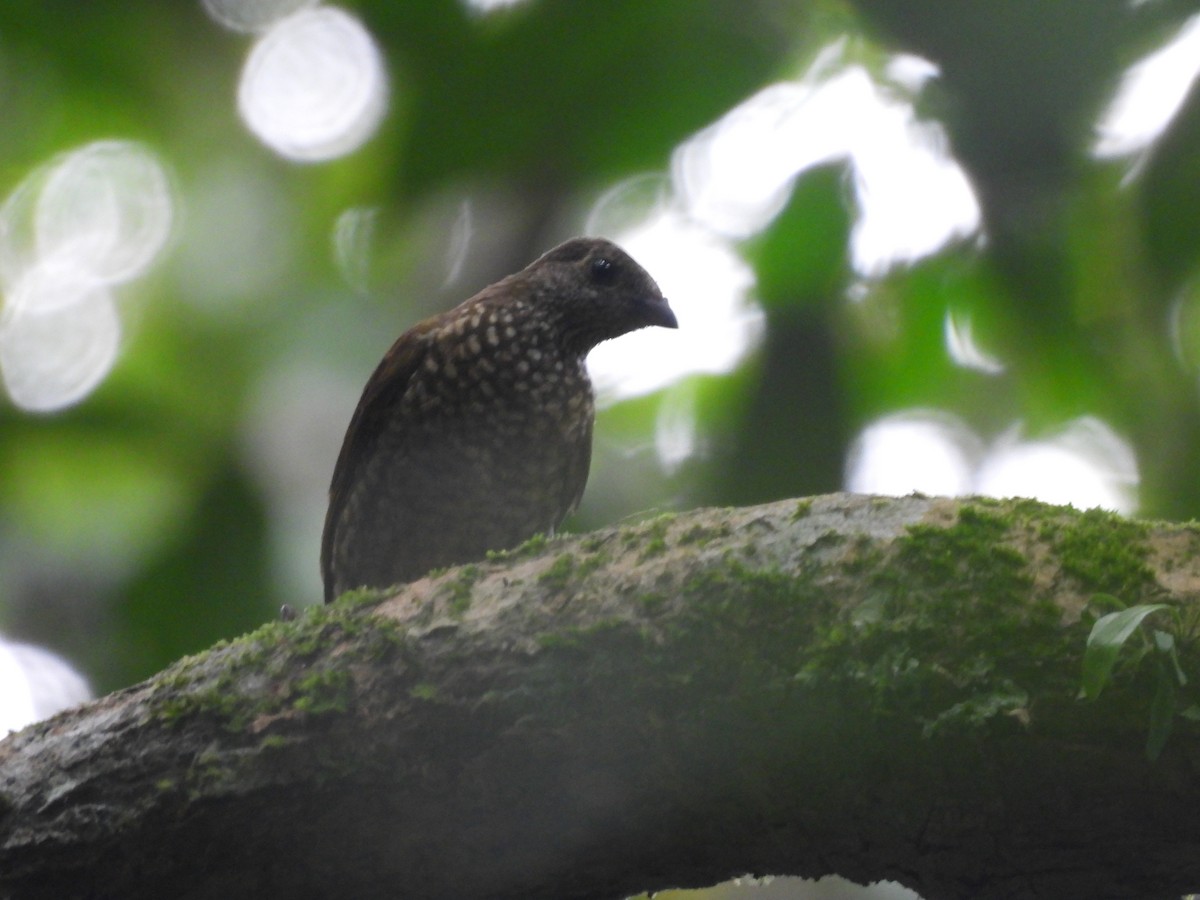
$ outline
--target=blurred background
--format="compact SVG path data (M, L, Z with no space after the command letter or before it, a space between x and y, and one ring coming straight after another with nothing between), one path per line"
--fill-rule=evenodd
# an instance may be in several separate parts
M0 734L77 699L137 682L179 657L319 598L318 549L328 482L345 427L366 378L397 334L578 233L603 234L623 244L658 280L679 316L680 331L650 330L599 347L590 361L601 402L591 483L571 530L588 530L644 511L759 502L829 491L1017 495L1179 521L1200 513L1200 3L1157 0L935 2L931 0L350 0L125 0L121 2L0 4L0 705Z

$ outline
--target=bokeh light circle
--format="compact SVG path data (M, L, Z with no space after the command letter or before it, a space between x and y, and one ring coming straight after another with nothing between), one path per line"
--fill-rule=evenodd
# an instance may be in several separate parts
M86 679L66 660L43 647L0 639L0 739L32 723L49 717L62 710L91 699L92 693Z
M211 17L225 27L241 32L257 32L269 27L275 22L301 10L315 6L320 0L202 0L204 7Z
M39 196L34 223L37 251L42 264L54 258L101 283L112 284L123 282L141 273L162 249L171 231L172 201L167 177L155 157L139 146L121 141L100 141L87 146L61 160L47 176Z
M57 158L27 175L0 208L0 289L4 294L0 313L0 376L14 404L28 411L51 412L79 401L101 382L115 362L121 336L120 322L110 288L139 276L163 250L171 233L174 203L168 176L155 155L143 146L127 141L97 141Z
M968 426L957 417L941 411L928 409L912 409L884 416L867 425L853 443L847 457L845 488L851 492L900 496L916 491L934 495L955 496L971 492L973 470L982 452L981 443Z
M106 376L116 359L121 331L114 303L103 285L94 285L76 295L74 302L40 305L35 302L21 304L21 314L7 317L0 329L0 371L11 399L20 408L33 412L48 412L71 405L89 394ZM29 291L47 290L46 285L31 283ZM63 285L59 296L67 296L72 288ZM35 272L30 279L35 282L38 277Z
M357 19L340 9L320 7L299 12L275 24L253 45L239 82L238 103L240 114L253 133L273 151L291 160L308 162L338 158L358 148L374 133L386 109L386 75L382 57L366 28Z

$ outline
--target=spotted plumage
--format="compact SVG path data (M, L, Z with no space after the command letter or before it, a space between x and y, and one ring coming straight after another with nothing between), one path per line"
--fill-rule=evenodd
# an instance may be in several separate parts
M552 531L578 504L588 476L594 415L592 390L584 357L597 343L646 326L676 327L676 318L651 277L619 247L603 239L575 238L551 250L528 267L488 287L459 306L416 325L397 340L371 376L351 420L333 476L320 558L327 602L351 587L386 587L418 578L432 568L480 559L489 551L511 548L536 533Z

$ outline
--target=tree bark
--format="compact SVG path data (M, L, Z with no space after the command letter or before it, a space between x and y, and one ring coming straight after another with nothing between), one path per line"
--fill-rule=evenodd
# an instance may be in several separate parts
M387 595L354 595L185 659L150 680L31 727L0 743L0 897L233 898L243 897L618 898L646 890L709 885L743 873L898 880L928 898L1172 898L1200 888L1200 751L1195 722L1180 714L1161 756L1151 763L1145 748L1160 653L1125 653L1099 700L1079 700L1081 657L1103 593L1129 605L1153 601L1176 607L1146 621L1174 634L1184 672L1196 677L1200 530L1017 501L830 496L742 509L707 509L568 538L536 541L494 559L432 575ZM1172 700L1183 713L1193 678Z

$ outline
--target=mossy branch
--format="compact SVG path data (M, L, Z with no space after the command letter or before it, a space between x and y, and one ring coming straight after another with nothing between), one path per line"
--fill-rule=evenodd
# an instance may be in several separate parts
M1200 887L1199 752L1187 692L1196 682L1200 529L1135 522L1028 502L831 496L744 509L705 510L549 541L423 579L390 596L354 595L181 661L155 678L25 730L0 744L0 897L111 897L614 898L671 886L702 886L745 872L899 880L927 897L1175 897ZM1095 702L1078 699L1081 663L1097 594L1176 607L1175 653L1188 684L1177 693L1179 724L1153 764L1144 751L1153 670L1131 658Z

